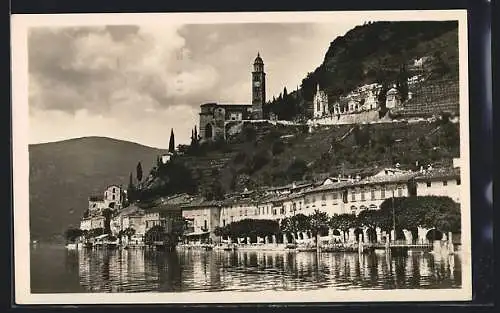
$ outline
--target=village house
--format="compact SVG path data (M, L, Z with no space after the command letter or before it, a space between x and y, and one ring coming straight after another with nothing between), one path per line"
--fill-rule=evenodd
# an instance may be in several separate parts
M88 202L88 206L89 214L92 215L99 214L101 213L103 209L107 208L106 204L104 200L104 196L102 195L93 195L95 196L90 196Z
M214 234L214 229L220 225L221 203L218 201L207 201L202 199L198 199L182 206L182 217L187 221L188 225L184 235L187 239L187 241L198 241L211 239L211 240L216 242L217 238Z
M460 172L459 168L455 168L451 169L434 169L423 171L416 176L415 180L417 187L417 195L422 196L427 196L431 195L438 196L446 196L452 198L456 202L460 203L461 198L460 196L461 192L460 188L461 182Z
M110 185L105 189L103 198L105 207L118 210L122 208L122 204L124 199L123 191L121 187L117 185Z

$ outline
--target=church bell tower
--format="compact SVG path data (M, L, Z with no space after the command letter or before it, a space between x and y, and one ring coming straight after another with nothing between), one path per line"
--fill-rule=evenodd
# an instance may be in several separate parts
M266 94L264 64L259 52L253 64L252 81L252 119L263 119L263 105L266 100Z

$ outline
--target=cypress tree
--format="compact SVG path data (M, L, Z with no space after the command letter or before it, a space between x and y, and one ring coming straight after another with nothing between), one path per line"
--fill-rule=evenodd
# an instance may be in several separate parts
M134 200L135 191L135 187L133 183L133 179L132 172L130 172L128 188L127 189L127 197L129 202L133 200Z
M137 180L140 182L142 181L143 175L142 167L141 162L138 162L136 169Z
M168 151L172 153L176 152L175 151L175 142L173 129L171 129L170 141L169 142L169 147Z

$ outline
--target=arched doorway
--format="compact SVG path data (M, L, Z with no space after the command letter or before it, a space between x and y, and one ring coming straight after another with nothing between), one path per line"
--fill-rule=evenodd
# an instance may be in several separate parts
M367 233L368 241L371 242L375 242L377 241L377 237L376 230L373 228L369 228L367 229Z
M213 137L213 129L211 124L209 122L205 127L205 138L210 139Z
M414 243L418 241L418 231L417 227L413 227L409 229L408 229L411 233L412 238L412 242Z
M395 235L395 240L405 240L405 238L406 238L402 229L398 229L397 227Z
M440 231L436 229L432 229L428 231L426 235L426 239L430 242L436 241L437 240L441 240L443 237L443 233Z
M357 242L359 242L359 237L361 234L361 241L364 241L364 237L363 230L361 228L357 228L354 230L355 240Z

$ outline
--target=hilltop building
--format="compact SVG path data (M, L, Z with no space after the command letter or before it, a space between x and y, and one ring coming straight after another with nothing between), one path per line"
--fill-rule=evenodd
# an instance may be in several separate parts
M314 118L320 118L328 114L328 97L325 91L324 90L320 90L319 84L317 84L317 88L313 101L313 114Z
M266 100L266 74L264 70L264 63L259 53L254 61L252 75L252 100L251 104L233 104L205 103L200 106L200 123L199 127L200 131L200 136L202 140L212 140L225 137L225 127L227 122L234 121L251 120L249 119L258 120L263 119L263 105Z

